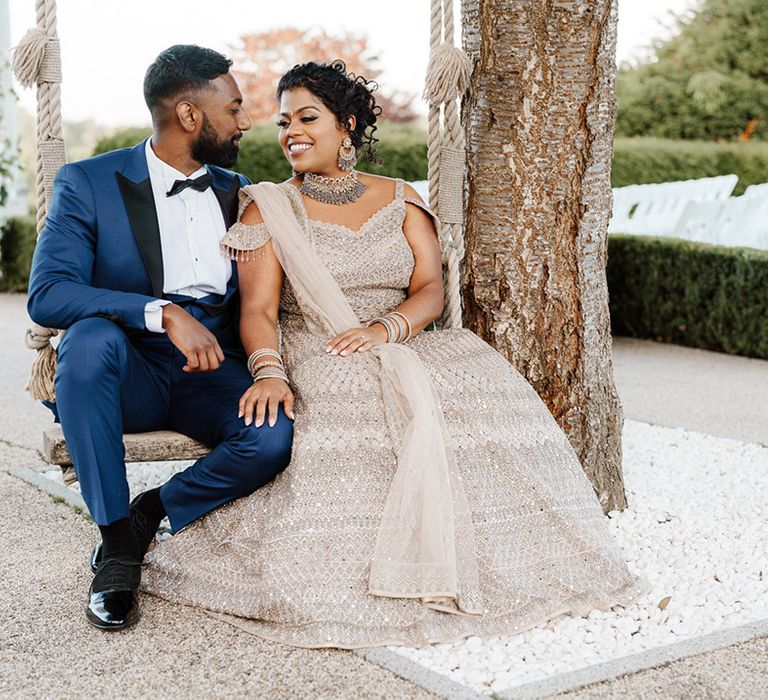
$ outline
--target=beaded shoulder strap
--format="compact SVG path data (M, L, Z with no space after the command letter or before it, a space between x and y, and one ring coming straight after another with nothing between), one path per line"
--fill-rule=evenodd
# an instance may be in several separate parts
M413 197L406 196L405 189L406 182L403 180L398 178L396 181L396 192L395 190L396 199L402 200L407 204L411 204L417 207L423 211L432 219L439 242L442 250L442 241L439 236L440 224L439 220L436 214L422 201Z

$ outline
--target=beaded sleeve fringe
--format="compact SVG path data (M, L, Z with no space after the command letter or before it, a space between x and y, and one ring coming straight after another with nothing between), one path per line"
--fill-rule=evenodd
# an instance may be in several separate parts
M265 223L251 224L242 223L242 216L246 208L253 201L253 197L243 187L239 192L238 221L231 226L220 243L220 249L222 254L229 259L238 262L249 262L263 255L263 251L257 253L270 239L269 231Z
M260 250L269 240L269 232L267 226L263 223L248 225L239 221L231 227L220 243L220 248L223 255L238 262L248 262L263 254Z

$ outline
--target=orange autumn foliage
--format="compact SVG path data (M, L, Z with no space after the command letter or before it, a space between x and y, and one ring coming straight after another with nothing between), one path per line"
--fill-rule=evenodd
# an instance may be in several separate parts
M266 32L244 35L239 38L239 44L231 49L234 62L233 70L239 81L250 116L256 123L274 120L277 110L275 92L280 76L296 64L312 61L328 63L336 59L342 59L350 72L374 81L382 72L377 66L379 58L369 50L367 37L348 34L341 36L332 36L321 30L302 30L294 28L284 28ZM382 109L381 119L398 122L408 122L417 117L412 107L414 95L378 89L375 94L377 103Z

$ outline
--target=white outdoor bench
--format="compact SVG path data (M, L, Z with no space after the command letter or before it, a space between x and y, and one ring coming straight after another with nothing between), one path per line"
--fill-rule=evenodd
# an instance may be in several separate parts
M688 204L693 201L703 202L729 198L739 178L734 174L691 180L636 185L613 189L614 203L613 213L608 229L608 233L624 233L674 236L678 234L678 224Z

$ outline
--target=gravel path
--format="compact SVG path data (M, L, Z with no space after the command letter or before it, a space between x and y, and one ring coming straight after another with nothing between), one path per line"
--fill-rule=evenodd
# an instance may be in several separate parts
M105 633L89 628L84 619L84 605L90 577L85 558L96 537L93 526L64 505L53 503L50 497L7 475L0 472L0 521L5 524L0 555L0 568L3 572L0 614L0 697L143 697L153 695L166 698L198 697L355 698L363 691L367 698L431 698L424 690L349 652L301 650L268 642L213 619L199 611L146 597L142 601L143 616L138 626L125 632ZM4 465L21 457L0 448L0 459Z
M561 694L556 697L571 700L617 700L659 698L666 700L754 700L768 697L768 639L764 638L734 645L724 649L696 656L639 673L624 676L609 682L588 686L579 690Z
M768 361L631 338L613 338L614 368L617 387L627 417L654 424L685 428L699 432L768 445L768 426L764 402L768 381Z

